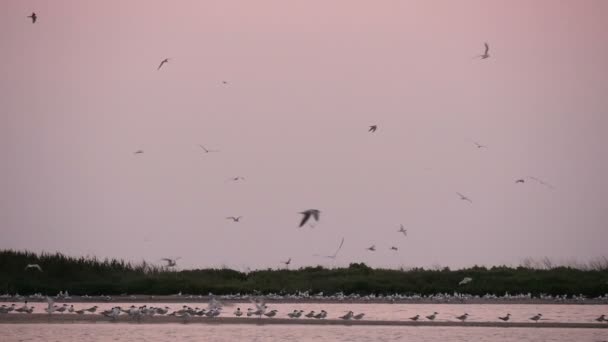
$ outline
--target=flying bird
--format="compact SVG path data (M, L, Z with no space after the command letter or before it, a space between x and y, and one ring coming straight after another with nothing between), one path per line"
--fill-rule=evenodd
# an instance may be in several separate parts
M168 258L164 258L160 259L167 262L167 267L175 267L176 265L176 261L180 259L180 257L174 259Z
M398 251L398 248L394 246L393 245L390 249L390 250L397 251Z
M366 249L373 252L373 251L377 250L375 249L375 245L373 245L367 248Z
M459 285L464 285L471 282L473 279L470 277L466 277L457 284Z
M344 242L344 238L342 238L341 242L338 247L334 254L332 255L325 256L319 255L317 254L313 256L320 256L335 260L339 251L340 251L342 247Z
M374 133L377 129L377 125L373 125L369 126L368 132Z
M489 46L487 42L485 44L484 42L485 49L484 53L481 55L476 56L476 57L480 57L482 59L486 59L490 57L489 52Z
M320 210L314 209L309 209L299 213L303 215L303 216L301 221L299 227L300 228L306 224L309 220L312 216L316 222L318 222L320 218L319 219L320 214Z
M400 228L397 232L402 233L403 233L404 236L407 236L407 229L405 229L405 228L401 223Z
M478 148L487 148L487 146L485 145L483 145L477 142L473 141L474 145Z
M32 12L32 14L26 18L31 18L33 24L36 23L37 17L36 13L34 12Z
M40 265L36 264L29 264L23 269L25 270L32 269L36 269L41 272L43 272L42 267L41 269Z
M471 199L458 192L456 192L460 197L461 200L467 201L471 203L473 203Z
M243 180L244 182L245 178L240 176L235 176L237 177L232 177L227 180L228 181L234 181L234 182L242 180Z
M518 183L523 183L521 184L525 183L525 180L524 179L518 179L514 182L517 184Z
M553 190L556 188L552 185L536 177L531 176L527 178L534 180L540 184L545 186Z
M142 154L145 152L142 150L138 150L133 153L135 154Z
M160 69L164 64L169 62L169 58L164 58L166 59L162 60L157 69L157 70L161 70Z
M242 217L242 216L235 217L233 216L229 216L231 217L226 217L226 219L230 219L234 221L235 222L239 222Z
M290 264L292 259L290 258L286 261L280 263L282 263L286 265L284 266L289 267Z
M207 153L220 152L219 150L209 150L202 145L198 145L205 151L203 152Z

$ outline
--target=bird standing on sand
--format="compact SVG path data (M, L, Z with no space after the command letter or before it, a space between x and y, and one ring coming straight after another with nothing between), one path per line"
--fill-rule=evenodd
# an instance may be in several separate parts
M353 311L347 311L349 312L344 315L339 317L340 319L347 320L351 319L353 317L354 313Z
M498 317L498 319L499 319L506 322L507 321L509 321L511 314L509 313L507 313L507 315L503 317Z
M375 133L377 129L377 125L373 125L369 126L368 132L374 133L374 131Z
M226 217L226 219L234 220L232 221L234 222L239 222L242 217L242 216L235 217L233 216L229 216L231 217Z
M414 321L418 321L420 317L421 316L417 314L417 315L414 316L409 318L410 320Z
M160 69L164 64L169 62L169 58L164 58L166 59L162 60L157 69L157 70L161 70Z
M35 12L32 12L32 14L26 18L31 18L32 22L32 24L35 24L37 19L37 16Z
M308 318L313 318L315 315L315 311L313 310L314 311L311 311L307 314L304 316Z
M537 323L540 319L541 321L542 315L543 314L538 313L540 314L538 314L534 316L529 318L531 320L536 322Z
M36 264L29 264L23 269L25 270L32 269L36 269L41 272L43 272L42 267L41 269L40 265Z
M465 314L456 317L456 319L461 320L459 321L463 322L467 319L469 315L468 313L463 313Z
M489 46L487 42L484 43L485 49L484 54L476 56L482 59L486 59L490 57L489 52Z
M317 223L319 221L320 217L320 210L314 209L309 209L299 213L303 215L303 216L301 221L299 227L300 228L306 224L312 216Z
M361 320L365 314L366 313L360 313L358 314L353 316L353 319L357 320Z
M467 201L471 203L471 204L473 203L472 200L461 193L460 192L456 192L460 197L461 200Z
M600 322L608 322L608 319L606 319L606 315L604 314L602 314L602 315L595 319L595 321Z
M237 308L237 309L234 313L235 316L240 317L244 314L243 313L240 308Z
M426 318L432 321L435 319L438 314L438 312L434 312L433 314L426 316Z

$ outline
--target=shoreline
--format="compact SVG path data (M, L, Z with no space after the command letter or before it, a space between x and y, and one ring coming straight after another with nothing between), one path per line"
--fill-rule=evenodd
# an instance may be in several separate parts
M34 313L35 314L10 314L0 315L0 325L5 324L169 324L176 323L180 324L227 325L239 324L258 325L310 325L339 326L393 326L416 327L475 327L508 328L569 328L602 329L608 328L608 323L588 323L544 322L463 322L441 321L420 321L416 322L410 321L366 320L350 320L346 321L334 319L312 320L276 318L248 318L226 317L209 318L203 317L189 317L185 319L181 317L167 316L158 316L146 317L138 321L126 316L120 316L114 320L98 315L70 315Z

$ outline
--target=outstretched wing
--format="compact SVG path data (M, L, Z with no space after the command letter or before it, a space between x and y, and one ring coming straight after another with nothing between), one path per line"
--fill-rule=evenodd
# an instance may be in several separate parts
M336 257L338 253L341 249L343 245L344 241L344 239L343 237L339 246L333 255L332 258L336 258Z
M305 212L301 214L304 215L299 226L300 227L304 226L309 219L311 215L311 213L309 212Z
M319 221L320 213L320 211L316 210L315 212L314 210L312 214L314 218L316 221Z
M487 55L489 51L489 46L487 42L483 44L485 45L485 53L483 53Z

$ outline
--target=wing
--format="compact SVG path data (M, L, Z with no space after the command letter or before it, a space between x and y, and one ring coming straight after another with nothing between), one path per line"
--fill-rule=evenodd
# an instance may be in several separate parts
M488 54L489 50L489 46L487 42L485 44L484 42L485 48L485 53L483 54Z
M341 242L338 248L335 252L332 257L335 258L340 250L341 250L342 247L344 242L344 238L342 238Z
M299 227L300 227L304 226L310 217L312 215L308 212L303 213L303 215L304 215L300 223Z
M465 197L462 193L456 192L463 200Z
M315 220L318 221L319 221L320 213L319 211L315 211L312 213Z

